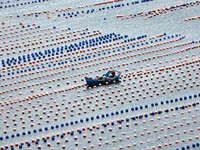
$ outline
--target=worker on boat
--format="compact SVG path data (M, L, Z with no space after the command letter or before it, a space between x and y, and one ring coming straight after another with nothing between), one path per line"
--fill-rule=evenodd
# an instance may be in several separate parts
M112 70L110 78L111 77L115 77L115 71L113 71Z
M107 76L103 76L103 80L106 81L110 80L109 79Z

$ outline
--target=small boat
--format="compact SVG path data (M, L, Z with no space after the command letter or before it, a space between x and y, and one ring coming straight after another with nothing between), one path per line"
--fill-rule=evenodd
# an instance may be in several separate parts
M96 79L93 79L86 77L85 78L88 86L94 86L101 85L110 84L114 82L118 82L120 77L121 73L117 71L114 72L119 74L115 75L117 76L111 77L110 76L110 75L112 71L108 71L107 73L100 77ZM107 80L104 80L103 78L104 76L108 77Z

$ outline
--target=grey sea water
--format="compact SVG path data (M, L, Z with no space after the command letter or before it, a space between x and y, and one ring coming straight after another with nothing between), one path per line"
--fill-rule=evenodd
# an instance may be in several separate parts
M199 5L180 8L150 18L143 16L130 17L130 13L135 14L160 8L164 8L191 2L184 0L155 0L132 5L132 1L128 0L95 6L89 5L102 1L74 0L76 1L52 0L28 4L28 2L22 1L9 1L16 7L0 8L1 21L6 23L0 27L1 33L0 41L1 49L0 60L6 60L29 54L42 52L46 50L76 43L86 40L113 33L121 36L128 35L128 37L109 43L136 38L143 35L147 36L135 44L135 48L126 46L117 48L113 45L109 47L101 47L94 50L90 47L84 49L87 51L73 56L71 52L64 50L62 59L58 58L32 64L13 69L3 69L2 61L0 61L0 73L5 80L1 79L0 84L1 99L0 132L3 138L0 142L1 146L13 144L28 140L31 149L38 149L38 145L42 149L51 149L60 150L65 144L65 149L123 149L180 149L199 142L199 117L198 113L199 105L189 106L199 100L199 62L192 62L200 59L199 47L191 48L199 44L200 20L183 21L187 18L196 17L200 15ZM89 76L94 77L106 73L110 68L122 71L121 82L113 84L91 88L86 88L84 77ZM44 47L41 46L47 44L46 38L52 43L63 39L51 41L51 38L70 35L70 38L77 38L68 32L78 31L77 36L86 38ZM168 43L140 50L136 49L153 44L173 40ZM31 43L35 41L39 41L42 37L43 44L23 46L23 43ZM85 37L88 31L93 32L94 30L101 34L91 37ZM13 44L18 45L23 47L6 50L6 43L10 48ZM133 116L148 114L148 116L133 120ZM163 110L160 115L151 115L148 113L158 111ZM69 7L73 9L64 12L55 11ZM163 48L167 50L148 53L145 52ZM194 43L177 47L173 46L193 41ZM68 67L57 63L67 60ZM42 141L42 136L48 136L47 142ZM40 138L39 144L30 140ZM52 141L52 134L60 133ZM126 16L123 20L116 17L118 15ZM176 52L188 48L190 46L190 50L182 52ZM14 24L20 28L14 29L10 29ZM23 144L22 149L28 149L27 144ZM144 72L153 71L146 77ZM79 65L78 57L80 54L82 59ZM10 4L3 1L2 7ZM104 58L115 53L119 55ZM161 73L155 70L165 68ZM91 129L93 125L99 126L101 127ZM192 149L200 149L196 144ZM186 106L188 108L182 109L178 106ZM41 12L36 18L35 12ZM77 128L81 130L81 134L77 132ZM165 33L165 36L155 37ZM95 61L92 55L95 55L97 60ZM12 80L10 73L14 72ZM70 89L75 86L83 87ZM119 3L121 7L114 7ZM78 6L85 6L79 10ZM47 96L38 96L42 93ZM19 25L20 21L25 27ZM65 132L64 137L59 136ZM131 57L134 53L138 56ZM142 77L137 73L142 72ZM75 133L71 136L72 129ZM17 78L17 70L20 71ZM35 74L29 75L29 71ZM180 110L175 111L176 106ZM36 25L41 28L35 29ZM46 10L49 14L42 12ZM80 12L77 16L73 14ZM167 53L171 55L162 56ZM184 63L186 65L176 66ZM175 98L179 99L175 103ZM23 131L27 135L22 135ZM14 148L19 149L19 145ZM24 5L16 6L21 3ZM112 120L115 124L111 125ZM15 30L19 32L14 34ZM86 34L80 35L81 32ZM181 38L179 41L174 40ZM109 125L105 125L109 121Z

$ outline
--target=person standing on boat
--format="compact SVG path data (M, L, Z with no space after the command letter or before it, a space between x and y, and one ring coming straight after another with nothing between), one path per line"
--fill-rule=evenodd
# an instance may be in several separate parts
M115 71L113 71L112 70L110 78L111 77L115 77Z

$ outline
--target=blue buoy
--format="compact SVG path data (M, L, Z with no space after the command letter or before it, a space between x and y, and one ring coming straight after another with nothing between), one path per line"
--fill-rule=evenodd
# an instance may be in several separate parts
M47 141L46 137L45 139L43 139L44 142L48 142Z
M19 132L18 134L17 132L16 136L20 136Z

